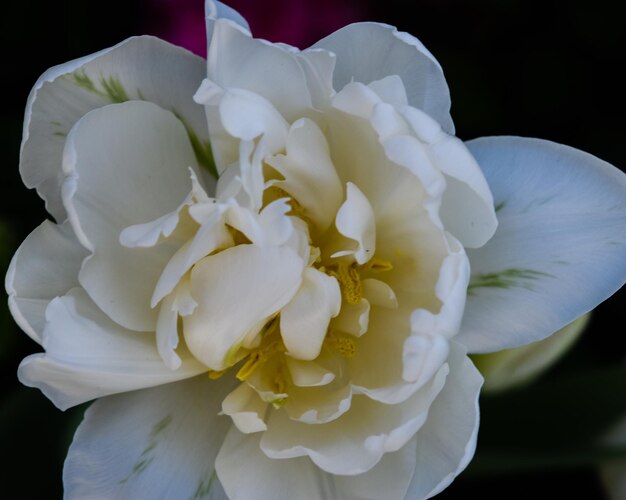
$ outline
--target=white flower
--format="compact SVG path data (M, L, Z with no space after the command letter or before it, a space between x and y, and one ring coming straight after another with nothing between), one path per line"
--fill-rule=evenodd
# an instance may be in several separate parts
M252 38L244 19L223 4L207 1L208 62L152 37L133 38L109 50L48 70L36 84L28 102L20 168L26 185L37 188L58 223L45 222L22 243L5 280L15 321L46 350L25 359L18 373L23 383L38 387L61 409L97 398L75 435L64 469L66 498L192 498L228 496L237 499L428 498L445 488L473 457L478 427L478 393L483 380L466 355L518 346L546 337L611 295L626 279L626 179L616 169L590 155L545 141L515 138L486 138L465 144L454 136L447 85L438 62L415 38L383 24L351 24L305 51Z

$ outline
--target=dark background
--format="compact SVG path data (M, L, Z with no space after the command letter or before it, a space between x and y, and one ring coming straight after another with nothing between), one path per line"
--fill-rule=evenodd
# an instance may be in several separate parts
M313 1L299 21L302 27L297 40L302 48L333 30L344 19L384 21L417 36L441 62L450 85L457 135L465 140L484 135L519 135L545 138L583 149L624 169L626 162L624 77L622 73L626 41L621 8L611 1L530 2L521 0L415 1L415 14L409 14L404 2L389 0L382 2ZM546 499L556 497L605 498L595 465L608 457L589 447L602 426L595 420L586 423L576 404L587 407L590 419L606 414L601 423L608 425L619 411L626 411L626 399L619 391L626 380L620 367L626 357L624 318L625 293L621 291L598 308L583 339L542 381L516 395L483 399L483 422L476 461L440 498L463 498L469 491L487 499ZM41 199L23 186L17 172L21 127L27 95L39 75L49 67L108 47L131 35L149 33L169 37L175 20L165 0L111 1L97 4L78 0L40 1L10 1L3 4L0 22L2 102L0 109L0 157L3 173L0 190L0 271L3 276L15 247L46 216ZM41 349L14 325L3 303L0 308L0 448L5 467L0 468L0 483L8 498L61 498L61 463L82 409L60 412L37 391L20 386L15 375L20 359ZM284 16L285 1L231 1L249 20L254 33L270 39L289 19ZM184 9L202 16L200 0ZM556 400L550 407L554 414L547 414L546 402ZM600 387L602 395L592 399Z

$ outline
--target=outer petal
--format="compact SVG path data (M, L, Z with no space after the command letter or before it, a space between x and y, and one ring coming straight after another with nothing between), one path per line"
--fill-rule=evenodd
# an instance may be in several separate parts
M311 99L308 91L305 74L294 54L275 44L252 38L246 30L229 20L217 19L213 26L213 32L209 47L207 59L208 69L208 78L223 88L234 88L243 89L262 96L271 103L287 121L292 122L301 117L306 109L311 107Z
M225 498L214 472L214 460L231 423L228 417L218 416L221 401L232 385L211 381L204 377L198 377L190 380L132 393L108 397L98 400L88 409L69 450L64 469L65 498L69 500L78 499L129 498L145 499L152 498L177 500L183 498Z
M58 225L45 220L41 225L30 234L16 252L10 265L6 277L6 290L9 297L8 302L10 310L19 326L35 341L42 343L42 334L45 324L45 311L51 300L66 293L70 289L78 285L78 274L82 260L89 254L76 239L69 223Z
M533 139L503 137L479 139L468 144L484 171L498 207L499 227L494 237L485 247L468 253L472 269L467 306L459 341L465 344L471 352L490 352L518 346L544 338L569 323L604 300L623 285L626 279L626 176L610 165L586 153L550 142Z
M92 251L93 255L84 262L79 275L79 281L99 307L120 324L134 330L153 331L156 324L156 312L150 308L150 297L161 272L176 248L167 244L147 249L122 247L118 239L123 228L142 222L150 221L176 209L191 189L188 167L195 164L195 157L185 129L173 114L150 103L135 101L105 107L88 113L74 127L68 137L64 154L63 166L66 177L63 186L63 199L73 227L81 243Z
M291 249L283 247L258 247L254 245L239 245L203 259L191 271L191 294L199 305L192 315L184 317L184 333L187 344L194 355L213 370L222 370L233 363L228 358L235 354L246 336L262 326L262 322L278 311L289 302L300 286L303 262Z
M216 462L216 470L226 492L232 500L254 498L260 500L365 500L401 500L405 498L407 487L414 470L415 456L413 442L396 452L386 454L379 464L365 474L354 476L336 476L320 470L305 457L284 460L270 459L260 451L259 435L244 435L233 428L226 437Z
M202 107L193 102L192 96L205 75L205 64L202 59L185 50L155 38L145 36L127 40L113 47L50 69L41 76L30 93L27 103L21 152L20 172L26 185L37 190L41 197L45 199L48 211L59 221L65 220L66 214L61 201L61 185L63 178L60 166L66 137L75 122L89 111L111 103L129 100L147 100L173 111L184 120L190 134L196 141L197 151L204 161L209 162L207 148L208 132Z
M475 451L479 419L478 397L483 378L466 355L464 347L452 341L449 361L450 371L445 386L431 407L427 422L417 433L416 442L417 461L414 474L406 499L418 500L432 497L446 488L459 473L467 466Z
M213 25L217 19L227 19L234 22L250 33L250 29L248 23L237 11L221 2L213 0L205 0L205 11L206 23L207 41L210 42L213 34Z
M367 84L390 75L399 75L404 83L410 105L423 110L438 121L448 133L454 134L454 128L450 114L450 99L449 90L440 65L420 41L407 33L399 32L392 26L374 23L356 23L341 29L320 41L313 46L333 51L338 57L334 74L335 89L339 90L353 80Z
M43 343L46 353L28 356L20 365L18 373L21 382L28 386L40 388L57 407L64 409L103 396L162 384L191 377L207 369L186 355L181 366L177 371L168 370L157 351L153 334L139 334L125 329L114 323L99 310L82 289L75 288L64 297L53 299L46 312L47 325L43 333Z

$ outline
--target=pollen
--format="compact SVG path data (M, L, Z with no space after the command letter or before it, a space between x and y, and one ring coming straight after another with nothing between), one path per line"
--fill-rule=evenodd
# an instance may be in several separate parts
M329 331L327 338L329 344L342 356L349 359L353 357L356 353L356 344L354 340L348 336L334 331Z
M348 265L341 263L331 267L327 270L328 274L335 277L339 283L343 297L347 303L354 305L359 304L362 298L362 285L359 273L357 269L354 265Z

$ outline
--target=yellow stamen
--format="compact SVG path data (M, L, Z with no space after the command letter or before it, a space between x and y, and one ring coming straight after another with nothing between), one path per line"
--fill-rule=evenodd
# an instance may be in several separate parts
M391 262L387 260L378 258L372 258L366 263L361 267L364 269L370 269L376 272L384 272L392 270L393 266Z
M216 380L220 378L226 373L227 373L228 369L224 369L226 370L218 370L220 371L214 370L210 370L208 371L208 375L211 380Z
M247 380L265 360L265 356L263 356L260 350L258 350L251 353L246 360L246 361L236 374L236 378L243 382Z
M358 271L354 265L348 265L341 263L328 270L328 274L335 277L338 281L344 298L349 304L355 305L360 303L362 296L362 285Z
M355 355L356 351L356 344L354 339L347 335L343 334L333 331L329 331L327 337L329 344L337 350L340 355L346 358L351 358Z

